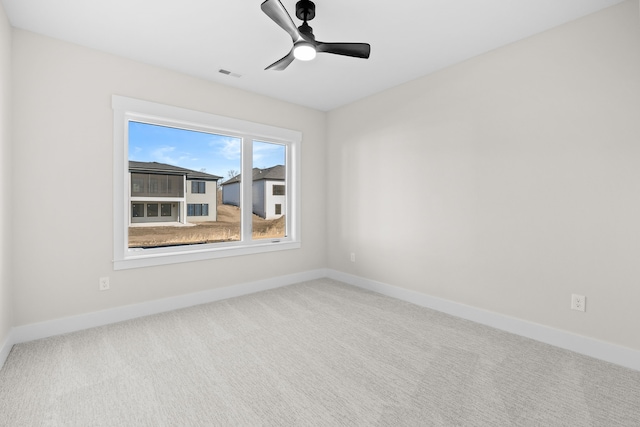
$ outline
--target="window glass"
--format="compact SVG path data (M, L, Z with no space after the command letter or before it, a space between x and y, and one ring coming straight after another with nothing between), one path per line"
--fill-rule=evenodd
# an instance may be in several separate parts
M191 193L194 194L205 194L206 192L206 182L204 181L192 181L191 184Z
M132 203L131 206L131 213L135 218L139 218L144 216L144 203Z
M151 204L147 204L147 216L150 217L157 217L158 215L158 204L150 203Z
M165 217L172 216L172 204L170 203L164 203L162 204L161 205L161 216Z
M142 203L132 203L132 216L135 217L144 217L144 204Z
M187 207L187 215L190 216L208 216L209 214L209 205L207 204L188 204Z
M286 166L286 146L274 143L259 141L253 141L253 181L252 185L253 213L252 235L254 239L270 239L286 237L286 219L283 210L285 203L285 191L287 171Z
M159 198L158 203L148 203L147 208L147 218L160 216L167 217L166 221L188 226L191 220L197 221L196 227L179 227L163 224L152 227L139 227L141 220L131 221L129 232L129 248L149 248L191 245L240 240L241 214L239 200L237 205L224 205L222 181L233 171L234 176L241 166L241 138L133 121L128 124L129 144L129 158L131 177L131 199L140 198ZM198 179L204 175L211 181L191 179L194 175ZM176 214L172 215L171 204L176 205ZM159 212L160 203L172 199L172 204L163 203ZM214 218L210 218L210 205L214 211ZM207 183L214 189L207 194ZM185 187L191 191L185 193Z

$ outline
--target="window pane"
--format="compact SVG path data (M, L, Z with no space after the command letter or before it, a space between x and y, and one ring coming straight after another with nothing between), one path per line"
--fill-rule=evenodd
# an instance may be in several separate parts
M204 181L191 181L191 193L194 194L206 194L206 182Z
M253 239L269 239L286 237L286 198L285 194L286 180L286 145L259 141L253 141L253 182L252 186L253 214L252 235Z
M161 216L166 217L172 216L172 204L168 203L164 203L162 204L161 205Z
M209 214L209 204L188 204L187 213L188 216L208 216Z
M144 204L140 203L133 203L132 206L132 217L136 218L140 217L144 217Z
M147 216L150 217L157 217L158 215L158 204L147 204Z
M128 121L128 136L130 184L129 200L132 204L131 223L128 232L128 247L145 248L236 241L241 239L240 190L241 150L242 142L241 138L205 132L177 128L133 121ZM173 223L170 227L163 223L156 226L139 227L144 222ZM231 181L228 186L222 186L227 181Z

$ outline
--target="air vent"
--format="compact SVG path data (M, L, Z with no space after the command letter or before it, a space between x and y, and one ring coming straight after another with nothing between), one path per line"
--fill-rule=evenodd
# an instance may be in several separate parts
M219 69L219 73L227 75L238 78L242 76L241 75L237 73L232 72L228 70L223 69Z

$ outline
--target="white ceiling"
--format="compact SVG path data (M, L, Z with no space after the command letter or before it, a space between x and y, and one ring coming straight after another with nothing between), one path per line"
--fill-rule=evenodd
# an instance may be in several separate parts
M1 0L13 26L92 48L320 110L327 111L383 90L621 2L617 0L417 0L392 1L368 0L316 0L316 18L309 22L318 40L329 42L367 42L371 44L371 57L367 60L322 53L312 62L294 61L285 71L264 71L265 67L287 54L291 47L291 38L261 11L259 0ZM281 0L297 25L294 9L296 0ZM218 73L222 68L242 76L234 77Z

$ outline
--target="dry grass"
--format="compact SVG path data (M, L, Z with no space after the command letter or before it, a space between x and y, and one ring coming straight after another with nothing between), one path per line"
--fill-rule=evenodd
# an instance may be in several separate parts
M223 242L240 240L240 208L228 205L219 205L217 212L218 221L198 223L193 226L187 226L129 227L129 248L142 248ZM285 230L285 216L275 220L265 220L253 214L253 239L284 238Z

